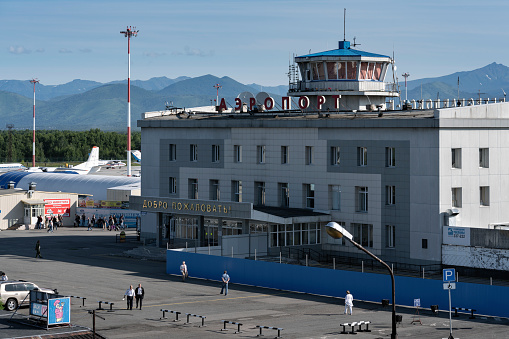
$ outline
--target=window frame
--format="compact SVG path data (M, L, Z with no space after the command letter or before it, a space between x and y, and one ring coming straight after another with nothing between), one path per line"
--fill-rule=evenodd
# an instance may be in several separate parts
M285 145L282 145L281 148L281 164L288 164L289 162L289 146Z
M366 167L368 164L368 152L367 147L357 147L357 163L359 167Z
M396 246L396 226L394 225L386 225L386 248L395 248Z
M331 162L331 166L339 166L340 164L341 157L340 154L340 146L331 146L330 149Z
M462 208L462 187L452 187L451 190L451 203L452 207L457 208Z
M462 149L460 148L452 148L451 151L451 167L454 169L461 169L462 167Z
M489 168L489 148L479 148L479 167L482 168Z
M361 213L367 213L369 209L368 210L369 196L369 190L367 186L356 186L355 188L356 200L356 212Z
M266 146L264 145L258 145L257 148L257 163L260 164L265 164L266 162Z
M193 162L197 162L198 160L198 145L196 144L190 144L190 161Z
M396 201L396 187L393 185L387 185L386 188L386 205L395 205Z
M480 194L480 206L485 207L489 207L490 205L490 186L480 186L479 190Z
M172 162L176 161L177 157L176 150L176 144L169 144L169 161L173 161Z
M176 177L169 177L169 194L175 195L176 193L177 195L177 181Z
M215 163L219 163L220 161L220 145L212 145L212 162Z
M395 158L395 147L386 147L386 167L391 168L396 167Z
M240 145L234 145L234 162L237 163L242 163L242 146Z
M233 180L231 181L232 185L232 201L237 202L242 202L242 181L240 180Z

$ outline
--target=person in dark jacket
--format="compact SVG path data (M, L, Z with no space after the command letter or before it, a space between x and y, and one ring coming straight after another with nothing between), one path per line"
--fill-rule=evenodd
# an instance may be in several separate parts
M137 309L139 303L139 308L141 311L142 307L142 301L144 297L144 288L143 288L140 283L136 289L135 289L136 307Z

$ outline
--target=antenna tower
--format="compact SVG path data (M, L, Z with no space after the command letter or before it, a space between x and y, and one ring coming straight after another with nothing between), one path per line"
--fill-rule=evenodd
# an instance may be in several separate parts
M35 87L36 83L39 83L39 80L35 78L29 81L33 84L33 143L32 162L32 167L35 167L35 107L36 103L35 96Z
M128 26L125 31L121 31L120 33L125 35L124 36L128 38L128 95L127 126L127 132L128 136L127 143L127 176L130 177L131 175L131 116L130 93L130 41L131 37L136 37L139 31L134 27Z

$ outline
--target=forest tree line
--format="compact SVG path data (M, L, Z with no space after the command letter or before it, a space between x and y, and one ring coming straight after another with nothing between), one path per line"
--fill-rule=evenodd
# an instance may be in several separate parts
M100 151L100 159L105 160L120 159L126 159L127 141L127 133L111 132L104 132L99 129L91 129L88 131L37 130L35 135L36 163L55 162L85 162L93 146L98 146ZM2 130L0 133L0 162L22 162L31 166L33 143L33 130ZM131 132L131 150L141 149L141 132Z

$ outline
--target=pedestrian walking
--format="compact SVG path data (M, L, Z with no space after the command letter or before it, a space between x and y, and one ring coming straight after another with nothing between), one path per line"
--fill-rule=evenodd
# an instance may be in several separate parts
M95 227L96 220L95 213L92 217L91 221L92 225L92 227Z
M88 227L87 231L91 231L92 229L92 224L90 218L87 218L87 221Z
M349 312L350 315L352 315L353 301L353 297L349 290L346 291L345 302L345 309L344 314L346 314Z
M230 280L229 274L228 276L226 269L223 274L222 277L222 286L220 294L223 294L223 289L224 291L225 297L228 293L228 284Z
M136 289L135 289L136 307L137 309L139 303L139 308L141 311L142 307L142 303L144 296L144 288L143 288L140 283Z
M8 279L8 278L5 273L6 272L2 272L0 279L0 281L7 281Z
M35 246L36 254L35 258L42 258L41 253L41 249L40 242L38 239Z
M48 224L48 228L47 232L49 233L49 232L53 233L53 223L52 218L50 218Z
M185 280L188 276L188 271L187 266L185 262L186 261L183 261L181 267L180 265L180 269L182 277L182 281L186 281Z
M130 285L129 289L126 290L124 297L124 300L127 296L127 309L128 309L132 310L133 306L133 300L135 293L135 292L132 285Z
M78 227L80 222L80 218L78 214L76 214L75 217L74 227Z

